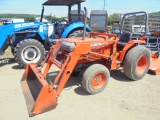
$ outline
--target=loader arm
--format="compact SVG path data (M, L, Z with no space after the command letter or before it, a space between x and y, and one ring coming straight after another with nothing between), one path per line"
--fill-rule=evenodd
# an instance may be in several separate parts
M28 65L21 80L22 89L23 91L27 106L28 110L29 116L33 116L50 110L56 107L58 103L57 100L61 93L63 89L78 61L81 55L88 53L89 49L89 48L82 44L76 47L74 51L69 53L65 61L66 62L61 63L55 59L58 51L59 48L60 50L60 44L58 41L54 47L55 48L57 48L51 50L47 59L48 59L48 61L46 67L43 72L33 63L28 64ZM53 83L49 82L47 82L46 76L50 68L53 64L60 68L60 70L58 74ZM81 49L83 48L87 50L82 51Z

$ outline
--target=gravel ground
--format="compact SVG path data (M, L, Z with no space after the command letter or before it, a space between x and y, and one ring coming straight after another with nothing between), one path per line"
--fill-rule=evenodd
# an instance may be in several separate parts
M33 117L29 117L27 109L21 87L20 83L24 70L20 68L14 60L12 56L7 56L4 58L0 57L0 116L0 120L11 120L15 119L16 120L108 120L106 119L113 120L160 120L160 75L147 74L142 80L136 81L132 81L125 77L122 70L112 71L110 79L108 84L105 90L101 93L95 95L91 95L87 94L81 86L81 74L76 77L71 77L67 83L61 95L58 100L59 105L55 109L50 111ZM52 77L52 73L58 70L53 66L52 70L49 75L49 79L53 78Z

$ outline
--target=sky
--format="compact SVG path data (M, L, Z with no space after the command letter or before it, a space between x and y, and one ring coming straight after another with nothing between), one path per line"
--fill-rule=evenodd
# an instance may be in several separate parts
M114 13L124 13L133 12L144 11L148 13L155 12L159 12L160 10L160 0L105 0L105 8L104 5L104 0L85 0L87 1L82 4L82 8L85 6L87 9L89 14L91 10L100 10L104 9L107 10L108 14L110 15ZM27 14L32 14L39 15L41 14L42 4L43 3L48 0L0 0L0 14L7 13L11 13L20 14L18 13ZM53 6L49 7L45 7L45 11L44 14L46 15L50 15L50 13L53 17L53 15L57 17L63 17L67 16L67 7L62 7ZM75 9L77 8L72 8Z

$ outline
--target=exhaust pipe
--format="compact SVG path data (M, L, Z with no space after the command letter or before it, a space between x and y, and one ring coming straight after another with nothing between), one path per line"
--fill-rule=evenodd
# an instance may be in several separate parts
M87 11L86 7L84 7L85 15L84 27L83 31L83 35L82 40L86 39L85 38L86 29L87 19Z
M42 6L41 16L40 21L41 23L43 18L44 12L44 6Z

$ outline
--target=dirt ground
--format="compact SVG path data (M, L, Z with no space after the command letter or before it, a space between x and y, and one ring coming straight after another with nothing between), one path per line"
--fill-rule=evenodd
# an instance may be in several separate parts
M101 93L95 95L91 95L87 94L81 86L81 73L79 76L70 78L61 95L58 100L59 105L55 109L50 111L33 117L29 117L26 105L22 91L20 83L21 78L23 74L24 70L19 67L12 57L2 58L1 56L0 61L0 120L14 120L12 119L19 120L108 120L160 120L160 75L147 74L142 80L136 81L132 81L125 77L122 70L119 70L111 72L111 76L108 84L105 90ZM51 79L55 69L49 75L50 79Z

